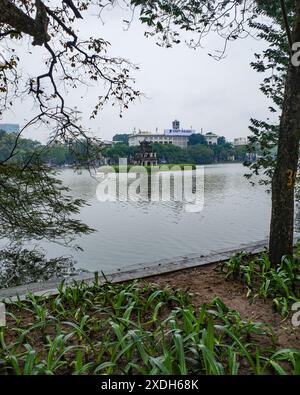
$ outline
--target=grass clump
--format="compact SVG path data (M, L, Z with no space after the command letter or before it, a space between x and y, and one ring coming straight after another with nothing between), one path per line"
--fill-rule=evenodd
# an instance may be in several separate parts
M226 274L227 278L239 279L247 285L248 289L248 296L255 297L259 296L265 299L271 298L274 306L279 313L284 317L288 315L292 304L300 301L300 260L297 255L293 258L284 256L279 267L272 267L268 254L264 253L259 256L253 257L247 255L243 253L235 254L229 261L223 263L221 267Z
M35 296L30 293L25 301L17 300L8 305L7 327L0 329L0 374L76 374L177 374L222 375L251 374L300 374L300 355L298 350L276 350L276 340L269 325L242 320L238 312L228 308L218 297L210 303L195 308L188 293L147 283L134 282L125 284L99 284L97 277L92 287L82 283L75 283L71 286L60 285L57 296L47 297Z

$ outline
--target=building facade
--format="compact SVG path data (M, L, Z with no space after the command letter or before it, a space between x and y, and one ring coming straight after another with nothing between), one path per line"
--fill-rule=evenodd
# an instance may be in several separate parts
M172 129L165 129L163 133L144 131L133 132L128 138L129 146L138 146L141 142L145 141L153 143L166 144L172 144L177 146L183 149L187 149L189 137L193 134L196 134L197 132L191 128L191 129L180 129L180 123L177 119L172 122ZM217 145L219 136L211 132L209 132L204 135L205 140L208 145Z
M183 149L187 149L188 140L188 136L176 135L167 135L163 134L140 131L139 132L134 134L130 135L128 140L129 142L129 146L138 146L141 142L145 141L153 143L164 144L172 144L178 146Z
M195 131L191 129L180 129L180 122L176 119L172 124L172 129L165 129L163 133L143 131L134 132L133 134L129 135L128 142L129 140L129 146L136 146L140 145L140 143L144 141L153 143L164 144L172 144L186 150L188 143L188 139Z
M218 143L218 138L219 136L211 132L209 132L204 135L204 139L205 138L207 144L210 145L217 145Z
M235 138L233 144L235 146L243 146L248 144L248 139L244 137L238 137L240 138Z

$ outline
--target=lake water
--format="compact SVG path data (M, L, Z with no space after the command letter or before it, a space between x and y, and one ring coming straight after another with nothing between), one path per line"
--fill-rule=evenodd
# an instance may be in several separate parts
M98 182L85 171L80 176L70 169L63 170L60 176L64 183L71 188L73 196L83 198L88 202L89 206L82 208L80 219L98 231L94 233L78 239L77 242L85 251L72 251L55 244L44 244L43 247L50 251L50 256L56 256L64 254L72 254L78 262L78 267L84 268L91 271L100 270L111 272L126 266L139 263L148 263L164 258L173 258L194 253L205 254L217 251L233 248L265 239L268 235L270 216L270 195L266 193L265 187L257 185L253 187L243 175L248 170L240 164L220 164L204 166L204 206L202 211L196 212L187 211L185 202L175 201L159 201L155 202L143 201L102 202L97 199L96 193Z

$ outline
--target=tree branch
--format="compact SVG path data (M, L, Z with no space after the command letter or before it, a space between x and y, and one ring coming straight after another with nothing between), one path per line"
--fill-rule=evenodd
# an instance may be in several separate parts
M75 13L73 14L77 17L76 18L84 19L83 18L81 14L74 4L72 0L63 0L63 4L64 3Z
M35 4L36 6L36 15L34 19L25 13L9 0L0 0L0 23L8 24L10 26L14 29L21 33L22 32L31 36L34 38L33 45L42 45L49 41L50 37L47 32L48 24L48 19L45 6L41 0L36 0Z

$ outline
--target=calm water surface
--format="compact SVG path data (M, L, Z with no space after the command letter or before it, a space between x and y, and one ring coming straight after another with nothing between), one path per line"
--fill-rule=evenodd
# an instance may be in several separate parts
M79 217L98 232L78 239L77 242L85 251L71 251L55 244L44 244L43 247L50 251L50 256L56 256L64 254L72 254L78 262L78 266L90 270L103 270L108 272L130 265L195 253L203 254L241 246L242 244L255 242L266 238L268 234L270 215L270 195L265 192L265 187L256 185L254 188L243 176L247 170L240 164L205 165L205 178L204 209L199 212L186 212L184 203L175 201L167 202L101 202L97 200L96 195L97 181L84 171L80 176L70 169L62 170L61 177L64 184L70 187L74 196L83 198L88 202L89 206L83 208Z

